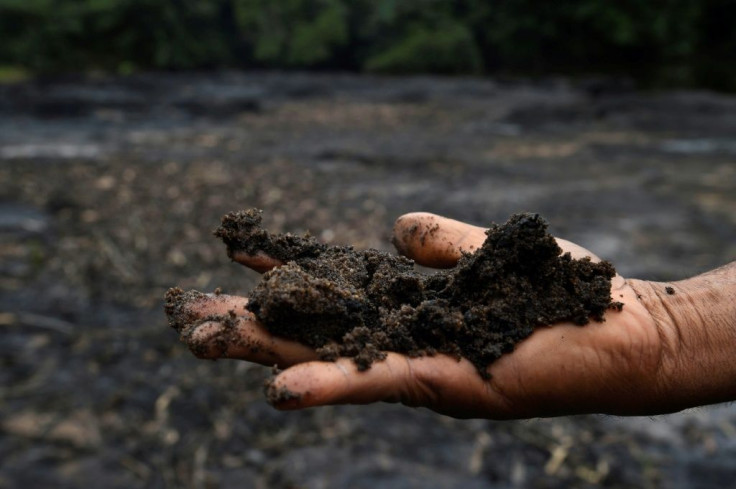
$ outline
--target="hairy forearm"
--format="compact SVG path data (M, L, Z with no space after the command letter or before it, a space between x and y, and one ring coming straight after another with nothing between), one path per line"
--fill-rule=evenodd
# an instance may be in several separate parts
M630 280L630 284L652 316L658 328L663 345L660 391L672 402L672 411L699 405L736 400L736 261L723 267L689 279L670 283Z

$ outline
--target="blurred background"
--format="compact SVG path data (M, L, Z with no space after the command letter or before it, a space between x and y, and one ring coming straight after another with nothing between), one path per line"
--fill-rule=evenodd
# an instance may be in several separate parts
M736 6L733 0L664 0L654 3L629 1L569 0L554 3L525 0L273 0L1 0L0 5L0 61L7 77L33 73L51 74L93 71L124 74L150 69L275 68L360 71L375 73L518 74L614 74L633 78L648 86L691 86L736 90L736 32L733 28Z
M269 369L235 361L206 362L195 359L166 325L161 296L171 286L246 295L258 276L230 262L211 233L225 212L253 207L264 209L265 226L274 231L311 232L325 242L391 250L388 233L397 215L422 209L481 225L504 221L513 212L534 211L546 217L554 234L578 242L610 261L626 276L663 280L683 279L736 258L736 98L727 91L736 89L736 3L728 0L670 0L655 3L572 0L550 3L522 1L162 0L0 0L0 407L0 487L253 488L724 488L736 481L736 410L728 404L652 418L582 416L514 422L451 419L423 410L391 405L329 407L293 413L276 412L265 403L261 388Z

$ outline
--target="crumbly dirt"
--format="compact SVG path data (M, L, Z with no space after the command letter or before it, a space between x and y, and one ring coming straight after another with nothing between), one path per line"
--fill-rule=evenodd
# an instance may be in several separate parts
M164 308L171 327L181 334L185 331L185 329L195 321L200 319L195 313L186 307L186 305L197 300L208 300L210 296L195 290L185 291L178 287L173 287L166 292L164 299Z
M292 391L284 386L277 386L271 381L274 379L269 379L264 386L264 391L267 399L270 404L275 406L282 405L287 402L301 399L301 395Z
M229 214L223 218L221 226L216 229L214 234L223 240L227 247L228 256L232 258L234 252L242 252L249 255L254 255L260 252L278 260L285 261L320 256L328 247L307 236L301 237L288 234L273 235L260 227L261 213L255 209L248 210Z
M472 254L465 254L455 268L430 274L416 272L412 260L372 249L358 250L344 246L325 246L309 236L273 235L261 228L261 211L251 210L227 214L215 233L227 244L229 256L241 252L251 254L264 253L284 261L284 265L265 273L260 282L250 293L247 307L270 332L314 347L325 361L351 356L360 370L368 369L373 362L384 358L387 350L414 356L442 353L469 359L485 377L486 367L532 333L536 327L568 321L583 326L593 319L601 322L608 307L622 308L622 304L611 300L610 291L614 268L609 262L592 263L590 259L577 260L562 251L547 230L547 223L537 214L525 213L513 215L505 224L490 226L485 243Z

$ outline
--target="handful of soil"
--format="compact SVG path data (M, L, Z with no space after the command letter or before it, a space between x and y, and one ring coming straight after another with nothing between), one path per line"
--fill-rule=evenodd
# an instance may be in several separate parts
M538 214L514 214L506 224L490 226L484 244L472 254L465 254L454 268L430 274L416 272L412 260L375 250L356 250L347 246L327 246L308 236L269 233L261 227L261 211L253 209L227 214L215 233L227 246L229 256L242 252L251 255L262 253L286 263L264 274L261 281L250 294L247 307L272 334L298 341L315 348L323 360L334 360L341 356L353 358L360 370L368 369L373 362L384 358L387 350L414 356L442 353L466 358L476 366L480 375L487 376L486 367L532 333L536 327L565 321L584 326L591 319L602 321L606 308L623 306L611 300L610 289L615 270L609 262L592 263L589 258L577 260L562 251L547 230L547 224Z

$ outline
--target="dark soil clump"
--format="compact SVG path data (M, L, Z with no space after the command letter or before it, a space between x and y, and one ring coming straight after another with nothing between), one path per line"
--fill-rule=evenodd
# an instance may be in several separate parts
M386 350L416 356L443 353L469 359L484 377L488 365L531 334L536 327L567 321L583 326L591 319L601 321L608 308L621 308L610 297L611 279L616 272L609 262L594 263L587 259L576 260L562 251L547 230L547 223L537 214L515 214L505 224L492 226L482 247L471 254L465 254L455 268L427 275L416 272L412 260L372 249L359 251L349 247L323 245L309 236L273 235L261 228L260 210L227 214L215 234L225 241L230 256L240 251L253 255L261 252L286 263L266 273L252 292L247 307L270 332L314 347L324 360L333 360L341 356L352 357L360 369L368 369L373 361L384 359Z
M300 237L289 234L271 234L260 227L261 219L261 212L254 208L249 210L230 213L223 217L221 225L214 233L216 237L220 237L227 246L228 256L232 258L234 252L242 252L249 255L255 255L260 252L268 256L282 261L286 261L319 256L327 249L327 245L320 243L308 236Z

